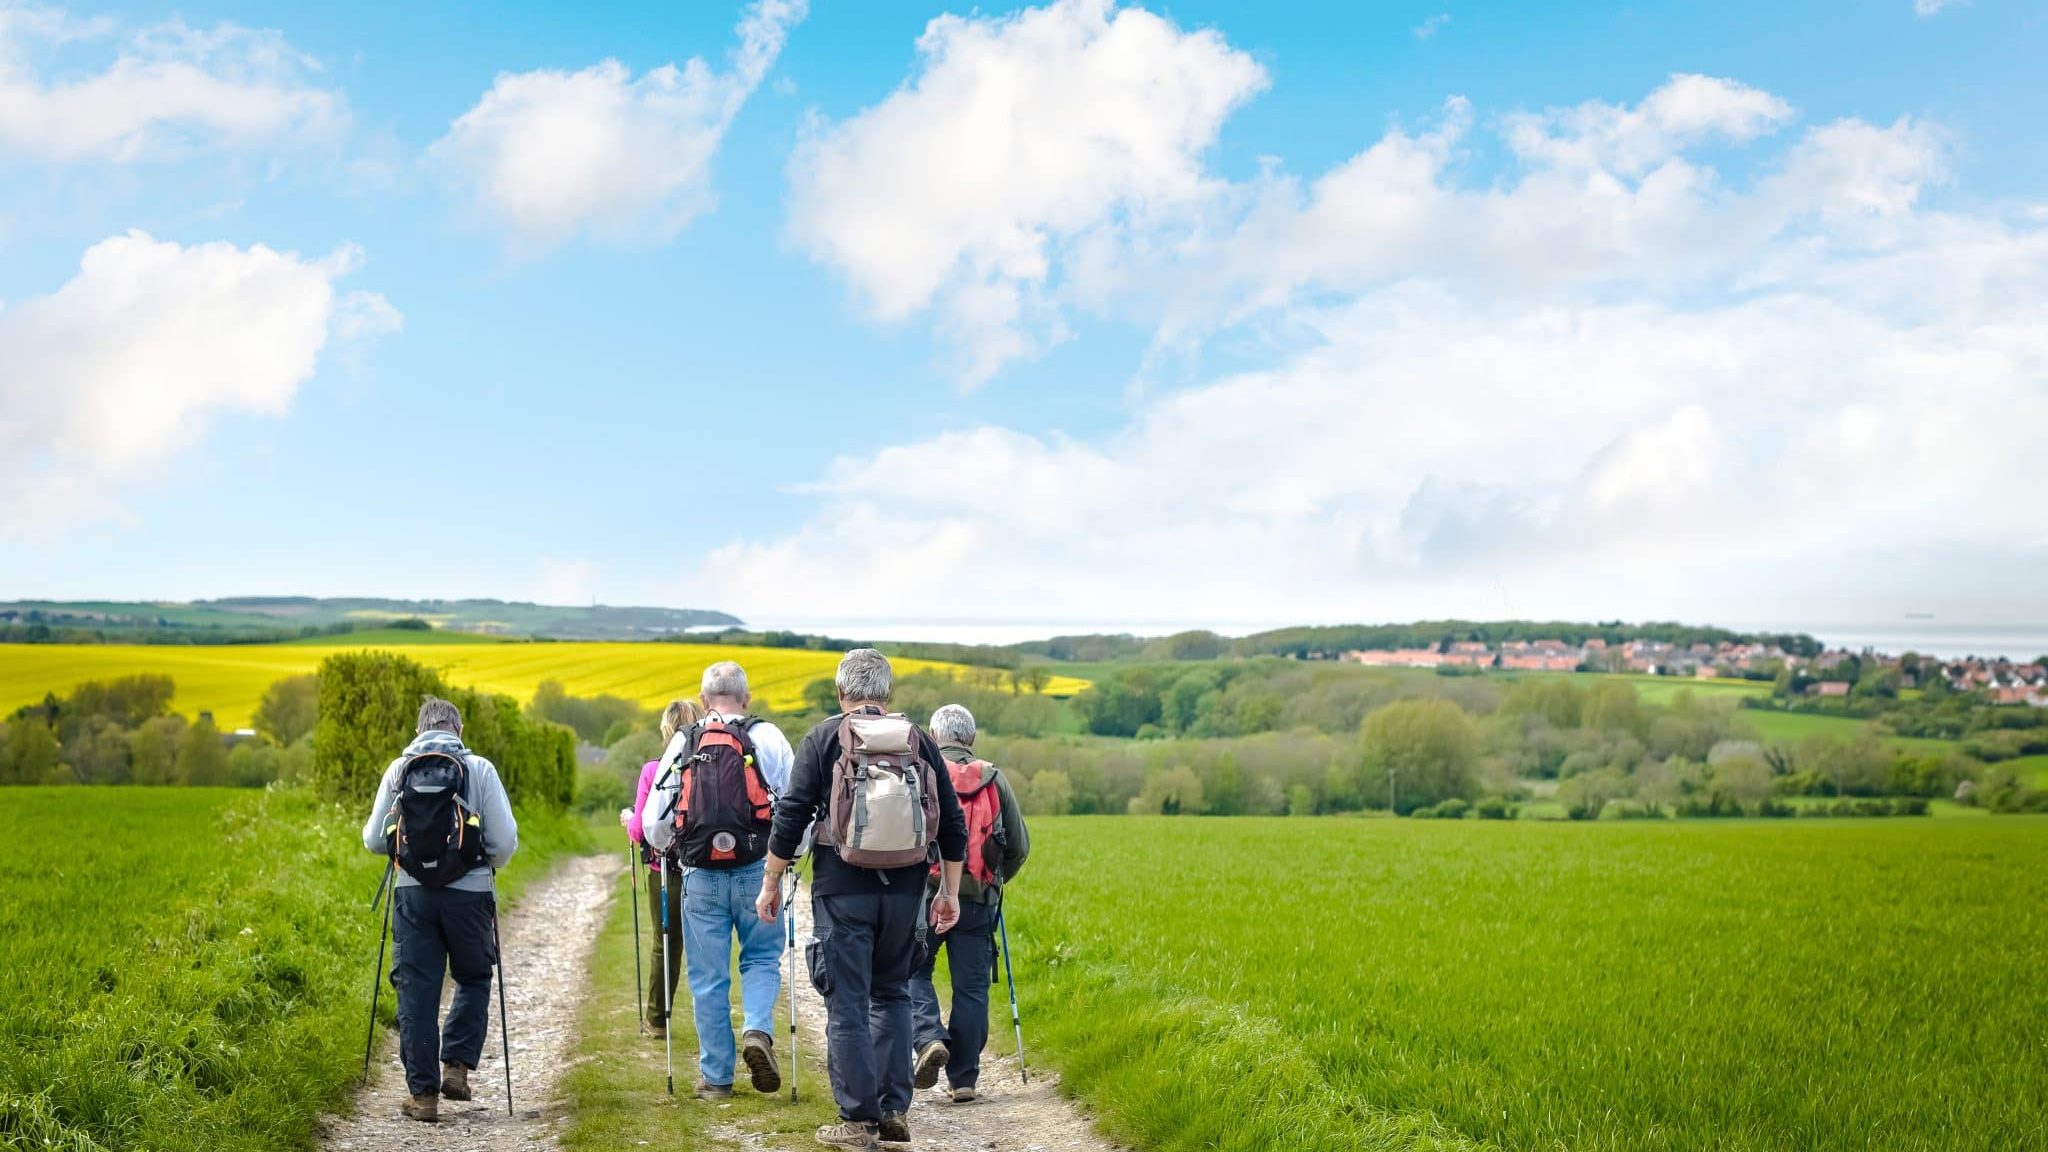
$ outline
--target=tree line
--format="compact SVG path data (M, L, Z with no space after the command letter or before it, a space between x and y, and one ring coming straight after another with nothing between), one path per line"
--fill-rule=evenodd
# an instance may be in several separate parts
M464 711L464 742L496 764L515 803L560 809L570 803L575 785L576 735L572 729L535 714L510 697L447 686L435 671L391 653L363 652L330 656L314 674L282 678L264 692L249 733L223 733L208 712L191 719L171 710L176 685L169 675L140 675L81 684L70 693L19 709L0 728L0 784L257 786L308 784L330 798L358 802L368 800L388 763L411 740L421 698L429 693L452 700Z

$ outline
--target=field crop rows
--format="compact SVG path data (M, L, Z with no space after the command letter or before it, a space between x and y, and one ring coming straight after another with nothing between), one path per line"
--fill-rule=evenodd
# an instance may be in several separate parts
M678 695L694 696L703 667L722 659L739 660L747 669L755 696L769 709L800 710L805 685L834 674L838 653L793 649L667 643L565 642L561 643L379 643L366 646L399 653L441 671L451 683L529 699L541 680L556 679L576 697L612 693L656 709ZM283 677L313 671L328 653L366 648L362 641L343 637L319 643L188 646L150 645L8 645L0 648L0 716L51 692L63 695L83 681L146 673L170 674L176 682L175 708L190 715L209 709L223 727L246 726L267 686ZM893 662L900 676L931 668L957 672L961 666L898 658ZM1070 678L1055 678L1047 691L1067 695L1086 685Z
M1116 1135L1151 1150L1319 1150L1497 1147L1507 1149L2003 1149L2048 1146L2048 980L2048 819L1561 825L1078 817L1037 822L1032 864L1011 895L1028 1025Z

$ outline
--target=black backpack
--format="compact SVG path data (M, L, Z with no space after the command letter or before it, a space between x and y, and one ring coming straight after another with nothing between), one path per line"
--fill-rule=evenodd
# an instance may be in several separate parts
M661 810L674 822L673 852L683 866L726 871L764 859L773 820L773 799L760 768L749 730L759 720L748 717L733 722L713 717L693 726L689 741L676 760L665 767L656 789L673 792L672 806Z
M398 865L424 887L443 888L486 861L480 816L467 805L468 762L463 753L431 748L408 756L401 766L386 831L387 849Z

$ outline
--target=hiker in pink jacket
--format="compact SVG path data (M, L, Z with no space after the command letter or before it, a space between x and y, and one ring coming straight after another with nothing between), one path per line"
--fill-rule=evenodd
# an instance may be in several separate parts
M647 1021L656 1040L666 1037L667 1017L664 1005L672 998L684 963L682 912L682 881L680 872L671 859L668 892L668 947L667 988L660 983L663 969L662 910L662 887L658 870L660 866L647 847L640 815L658 774L660 760L647 762L641 771L632 808L621 812L621 821L633 843L640 846L642 860L651 876L645 887L652 931L650 949ZM677 732L688 728L701 718L701 709L693 702L678 699L669 704L661 720L662 745L665 749Z

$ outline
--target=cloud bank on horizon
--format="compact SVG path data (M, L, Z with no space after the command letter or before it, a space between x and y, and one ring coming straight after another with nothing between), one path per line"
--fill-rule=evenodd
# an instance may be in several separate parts
M1330 170L1300 177L1277 165L1235 182L1200 163L1228 116L1269 82L1263 68L1210 31L1183 31L1144 10L1073 0L1009 17L936 20L920 43L921 71L880 103L807 141L794 165L793 229L885 321L927 317L976 384L1056 338L1076 312L1137 324L1168 349L1255 331L1282 333L1262 365L1141 399L1125 429L1093 441L998 425L962 429L837 460L810 490L824 510L796 532L725 548L704 569L721 602L757 611L792 602L1049 615L1079 603L1184 620L1234 618L1249 604L1283 604L1300 617L1653 613L1662 603L1753 617L1761 593L1819 612L1844 599L1896 596L1858 568L1953 556L1989 611L2031 611L2043 602L2021 573L2048 543L2036 496L2048 478L2048 209L1937 210L1925 196L1950 178L1951 141L1940 126L1912 118L1805 123L1789 101L1731 78L1677 73L1632 104L1481 110L1452 94L1432 123L1393 127ZM1470 177L1461 161L1482 133L1511 158L1505 176ZM1036 113L1045 108L1116 108L1115 117ZM1733 155L1744 174L1726 177L1713 157Z
M582 541L505 536L527 558L454 588L402 588L399 570L359 569L356 586L271 589L655 600L717 606L753 619L1379 619L1446 615L1840 619L1921 610L2015 619L2048 615L2048 531L2038 509L2048 465L2048 198L1970 193L1968 130L1922 112L1822 116L1739 75L1679 68L1622 96L1530 105L1442 90L1427 115L1341 127L1337 159L1299 168L1258 110L1293 83L1286 55L1136 4L1078 0L930 19L842 113L811 107L781 137L747 138L749 103L788 99L831 45L802 52L804 0L759 0L741 12L724 62L644 63L628 53L493 71L402 157L376 211L461 222L518 259L510 276L553 308L572 308L602 279L549 284L561 271L682 246L734 273L829 283L836 297L788 316L793 331L871 330L927 419L874 425L768 469L782 489L739 501L693 552L610 558ZM221 422L249 415L282 428L329 373L437 341L448 318L346 231L317 244L181 237L213 218L188 215L174 228L114 227L0 311L0 534L55 542L93 522L105 544ZM297 167L330 171L388 147L356 93L279 31L138 24L0 2L0 171L145 189L181 163L243 173L224 196ZM1053 370L1112 414L1081 428L1036 418L1028 393ZM775 175L728 214L723 152L764 151ZM1389 34L1419 53L1484 22L1412 13ZM591 355L658 379L659 353L603 347ZM584 434L540 411L513 430L538 442ZM531 487L544 461L495 463L498 482ZM1900 20L1973 18L1982 12L1922 1ZM29 221L0 209L0 252ZM401 387L430 402L440 381L422 372ZM595 478L563 477L595 500L618 499Z

